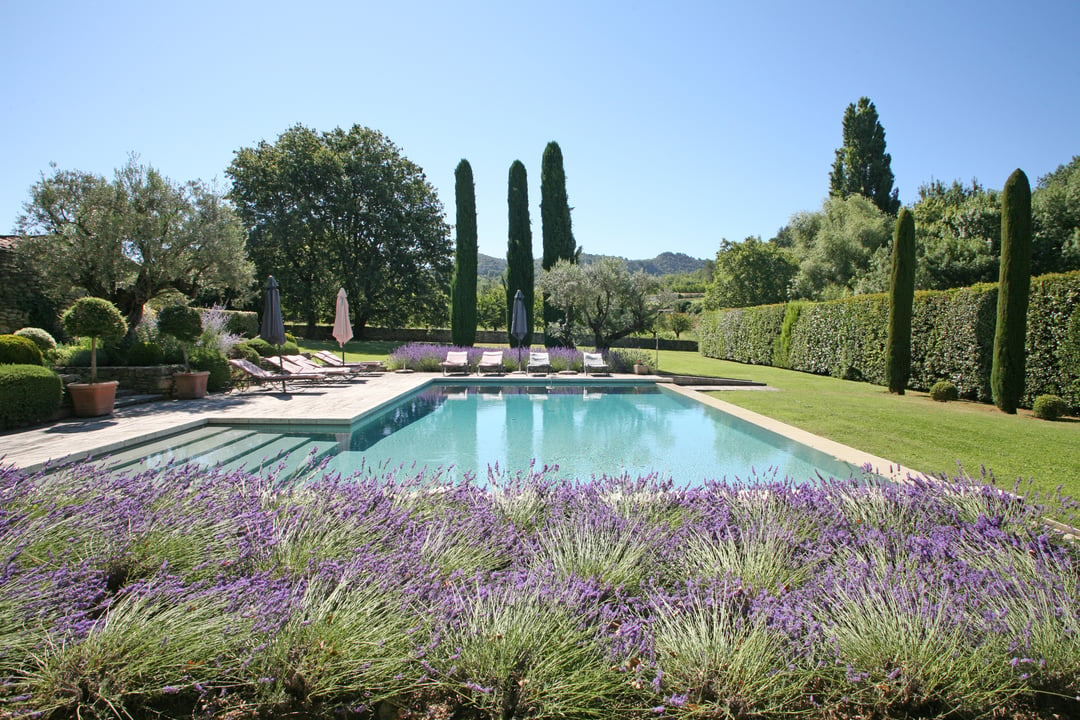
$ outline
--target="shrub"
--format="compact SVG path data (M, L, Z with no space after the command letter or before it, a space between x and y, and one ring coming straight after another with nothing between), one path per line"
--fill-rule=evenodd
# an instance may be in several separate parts
M894 237L889 299L889 322L886 347L885 368L886 382L891 392L903 394L909 381L911 364L912 314L915 285L916 251L914 216L904 207L900 212L896 225Z
M935 383L931 388L929 392L931 398L936 401L941 402L945 402L957 400L959 396L958 390L955 384L947 380L943 380Z
M60 377L47 368L33 364L0 365L0 426L6 429L22 425L36 423L49 419L59 408L62 397L62 382Z
M217 391L229 386L231 378L231 366L226 356L216 349L197 347L192 352L190 358L190 365L193 370L200 371L209 371L210 375L207 379L207 391Z
M290 343L297 344L297 339L293 334L286 332L285 335L286 344Z
M229 332L245 337L252 338L257 336L260 330L259 326L258 315L254 312L226 310L227 318L225 329Z
M35 365L39 366L43 365L43 358L41 350L31 339L13 334L0 335L0 364Z
M295 342L287 340L285 344L281 346L272 345L261 338L253 338L243 342L253 349L262 357L266 357L275 356L279 354L286 355L294 355L299 354L299 347Z
M182 304L174 304L162 308L159 313L158 320L158 329L160 333L176 338L181 344L186 372L190 372L190 368L188 348L202 333L202 326L201 315L197 309Z
M127 361L129 365L136 366L150 366L159 365L164 362L164 353L161 347L158 343L150 342L136 342L129 347L127 354Z
M261 357L258 351L252 345L250 340L240 342L234 345L230 350L227 355L232 358L245 359L257 365L261 362Z
M1066 402L1060 396L1049 394L1045 394L1037 397L1033 404L1033 414L1038 418L1048 420L1055 420L1067 414L1069 408Z
M15 335L29 339L34 342L42 353L56 348L57 344L53 336L47 331L41 328L31 327L25 327L15 331Z

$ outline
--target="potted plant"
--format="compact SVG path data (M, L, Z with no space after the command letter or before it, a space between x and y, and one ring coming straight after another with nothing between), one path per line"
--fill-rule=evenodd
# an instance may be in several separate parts
M202 332L201 315L199 311L186 305L174 304L162 308L159 313L157 325L160 333L174 337L180 342L185 366L184 372L174 374L174 393L177 398L184 399L202 398L206 395L207 381L210 373L206 371L191 372L188 351L189 346L199 338Z
M70 335L78 337L89 337L91 341L91 366L90 383L68 383L67 389L72 399L75 414L80 417L91 417L109 414L113 411L117 381L97 382L96 352L98 339L108 340L121 338L127 331L127 324L116 306L103 298L85 297L74 302L62 315L62 324Z

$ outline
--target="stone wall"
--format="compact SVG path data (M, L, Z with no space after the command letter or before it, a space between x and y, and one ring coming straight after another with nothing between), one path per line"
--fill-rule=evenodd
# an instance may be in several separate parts
M0 334L12 333L28 324L28 313L20 307L19 299L26 296L32 290L30 279L22 269L17 259L14 247L17 238L10 236L0 236Z
M117 380L119 384L118 389L128 390L138 394L171 394L173 374L183 370L183 365L163 365L159 366L130 366L126 367L98 366L97 375L99 381ZM55 371L65 379L65 383L71 381L90 382L90 367L56 367Z

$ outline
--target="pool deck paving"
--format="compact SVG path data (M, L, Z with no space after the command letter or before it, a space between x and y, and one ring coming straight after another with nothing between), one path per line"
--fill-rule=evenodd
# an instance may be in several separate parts
M46 426L0 434L0 463L35 470L50 462L70 461L109 453L128 446L213 422L218 423L274 423L305 424L348 423L359 415L381 407L398 397L442 376L429 373L384 373L340 383L290 387L284 394L278 386L214 394L195 400L171 400L117 408L112 415L93 418L66 418ZM681 387L665 383L668 388L859 466L870 466L878 474L900 480L920 473L883 459L798 429L699 392L723 387ZM622 376L613 374L595 381L664 381L654 376ZM499 378L509 382L546 380L544 376L528 377L518 375Z

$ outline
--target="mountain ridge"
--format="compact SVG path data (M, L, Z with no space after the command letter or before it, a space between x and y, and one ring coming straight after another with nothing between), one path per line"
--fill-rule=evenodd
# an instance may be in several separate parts
M585 264L595 263L603 258L612 257L626 262L629 270L633 272L641 270L650 275L659 276L671 274L691 273L705 266L706 260L691 257L684 253L666 252L661 253L653 258L641 260L632 260L618 256L597 255L585 253L581 254L580 261ZM477 270L478 277L489 278L499 278L506 269L506 259L478 253ZM536 259L534 263L536 274L540 272L541 259Z

